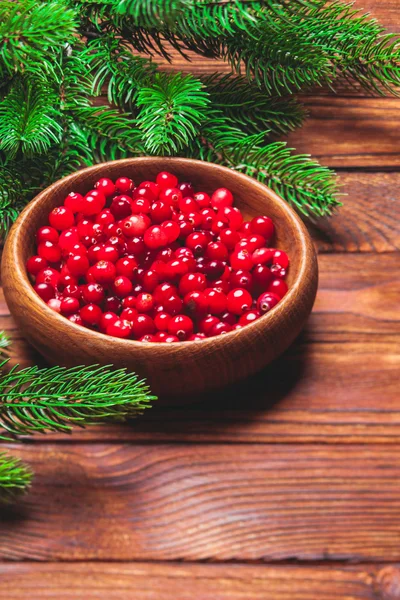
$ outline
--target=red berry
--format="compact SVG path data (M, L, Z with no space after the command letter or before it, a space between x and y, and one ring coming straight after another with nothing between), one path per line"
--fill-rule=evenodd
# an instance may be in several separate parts
M218 217L217 216L213 223L211 228L211 232L215 235L220 235L221 231L227 228L228 227L228 223L227 219Z
M78 313L67 316L68 320L77 325L83 326L83 322L81 317Z
M104 313L103 313L100 320L99 326L100 332L101 330L104 334L106 332L107 328L111 323L115 323L119 318L117 314L113 312L109 311L108 311Z
M50 298L50 300L48 300L47 304L49 307L50 308L56 312L59 313L61 312L61 300L58 298Z
M155 326L158 331L167 331L169 322L172 318L168 313L164 312L159 312L155 315L154 320L154 322Z
M279 266L284 269L287 269L289 265L289 259L286 253L280 250L275 250L273 253L273 264Z
M82 202L81 208L80 212L86 216L93 216L102 211L106 203L106 197L101 191L97 190L93 190L86 194Z
M79 301L77 298L69 297L65 297L61 302L60 306L60 310L61 314L66 315L72 314L77 312L80 308Z
M101 246L99 251L97 253L97 261L106 260L115 263L119 260L120 252L118 249L117 245L112 245L114 244L110 243Z
M229 281L231 289L238 288L242 288L250 291L252 287L252 275L249 271L240 269L231 273Z
M214 208L218 209L223 208L228 206L232 206L233 202L233 196L231 192L226 188L219 188L212 194L211 199L211 204Z
M91 220L87 219L82 219L77 225L77 230L79 238L81 239L85 237L90 237L90 238L94 237L95 232L94 228L94 224Z
M73 227L62 231L59 237L59 242L58 240L59 245L62 250L68 250L80 242L78 231L77 227Z
M210 282L210 286L214 289L218 290L224 293L224 294L228 294L230 290L230 288L229 281L224 279L220 279Z
M230 250L232 250L240 240L240 236L238 232L230 228L225 228L220 231L220 238L221 242L225 244L226 247Z
M116 188L114 184L111 179L105 178L101 178L95 183L94 188L102 192L106 197L111 196L115 193L116 189Z
M134 198L131 202L131 209L133 214L146 214L150 213L151 208L151 204L149 200L147 198L137 197L138 198Z
M64 206L74 213L78 213L81 212L83 197L80 193L74 192L70 192L67 196L64 201Z
M270 268L266 265L260 265L255 266L252 272L252 276L253 282L254 287L260 292L267 289L268 285L273 277Z
M142 236L151 225L151 221L147 215L141 214L135 214L137 215L132 215L123 221L122 226L122 231L127 237Z
M225 268L225 263L219 260L213 260L205 264L205 273L208 279L212 281L220 278L224 272Z
M175 221L167 220L168 221L164 221L161 225L162 230L163 229L166 234L168 239L168 243L172 243L177 240L180 234L180 229L179 225Z
M82 298L85 303L92 303L99 304L103 301L105 296L104 289L99 283L89 283L84 285L82 289Z
M186 246L193 251L194 255L198 256L202 255L205 251L208 244L208 238L204 232L195 232L187 236L186 242Z
M174 175L166 171L164 171L157 174L156 181L157 185L163 190L169 188L176 188L178 184L178 178Z
M142 284L144 291L149 292L153 292L159 284L160 282L160 277L158 273L154 270L147 270L143 275L142 280Z
M99 261L99 253L103 247L103 245L101 244L95 244L91 246L90 246L87 251L87 256L88 258L90 263L93 264Z
M185 197L180 200L179 204L179 208L182 213L190 213L194 212L195 213L199 211L199 207L195 199L191 197Z
M143 336L138 340L141 342L150 342L152 343L157 342L156 336L152 334L148 334Z
M79 300L81 297L81 286L77 286L79 285L72 283L65 286L63 292L63 296L66 297L70 297L75 298Z
M203 292L199 291L192 291L185 295L184 300L184 305L185 311L193 317L197 319L202 318L207 314L208 310L208 301L206 297Z
M275 229L273 222L269 217L265 216L259 216L253 218L250 223L250 229L253 234L257 234L262 236L269 242L274 235Z
M180 238L185 238L194 231L194 224L186 220L182 220L184 221L179 221L180 233Z
M198 333L191 335L188 339L188 341L200 341L204 339L206 339L207 336L203 333Z
M194 198L201 209L209 207L211 203L211 199L209 195L207 193L203 192L198 192L194 194Z
M188 197L193 197L194 191L192 184L188 182L183 182L176 186L181 191L183 198Z
M77 277L83 276L87 271L90 265L87 256L81 254L77 254L69 257L66 264L71 274Z
M152 194L153 198L156 199L158 198L161 190L160 191L160 186L156 183L152 181L144 181L139 185L138 189L145 189Z
M213 225L216 220L216 215L215 211L211 208L205 208L201 210L199 214L201 218L201 224L204 230L211 230Z
M96 263L92 268L93 277L97 283L106 284L112 284L116 276L116 267L112 262L103 260Z
M107 225L103 227L103 232L107 238L122 236L123 232L120 222L115 222Z
M183 303L181 299L178 295L171 295L163 301L162 306L164 311L171 315L175 315L182 311Z
M57 244L59 240L59 235L55 228L46 226L40 228L38 229L36 237L38 245L39 243L48 241L54 243L52 244Z
M120 312L121 304L121 300L116 296L110 296L106 298L104 302L104 307L106 311L110 311L116 313Z
M133 307L127 307L122 310L120 317L123 321L124 320L131 322L135 316L136 317L138 315L138 311Z
M155 333L155 327L153 319L148 315L143 314L139 314L134 316L131 322L133 335L137 339L139 339L145 335Z
M227 308L227 297L222 291L211 288L207 288L204 292L207 301L208 307L209 312L213 315L218 315L225 312Z
M237 288L230 291L227 297L227 305L228 311L232 313L237 315L241 315L245 312L250 310L252 303L252 297L250 293L246 290L241 288Z
M146 207L148 201L151 205L155 200L156 202L158 194L153 194L152 190L148 188L141 187L137 187L134 191L132 195L133 201L135 201L141 199L146 200L146 205L145 203Z
M91 304L84 305L80 310L80 315L82 319L85 324L93 326L99 324L102 316L102 312L100 307L96 304Z
M153 296L150 294L145 292L141 292L143 293L138 294L136 300L136 308L139 313L146 313L150 312L153 308L154 307L154 303Z
M228 257L228 250L226 246L220 241L215 242L210 242L206 249L206 256L212 260L225 261Z
M208 316L201 320L199 324L199 331L207 336L209 335L211 331L214 326L215 325L221 321L215 316L209 315Z
M192 320L188 316L184 315L177 315L172 317L168 325L168 332L172 335L177 336L180 341L184 341L193 334L194 325Z
M140 257L146 249L143 240L143 239L144 238L135 236L127 240L127 252L130 254L134 255L136 257Z
M46 283L50 285L54 288L56 288L60 280L61 276L60 272L50 267L46 267L46 268L42 270L37 274L36 279L36 284Z
M169 280L175 280L179 279L183 276L188 273L188 265L181 259L175 259L170 261L165 265L165 269L164 274L165 278Z
M113 216L117 219L122 219L127 217L132 214L131 199L125 195L121 195L114 198L110 206L110 211Z
M34 289L41 299L47 302L51 299L55 297L55 290L53 286L47 283L37 283L34 287Z
M266 292L260 295L257 301L257 307L260 312L263 313L267 312L273 308L279 301L281 298L274 293Z
M103 209L97 216L96 214L95 222L96 224L100 224L104 227L108 225L115 223L115 219L109 209Z
M124 257L119 258L115 264L116 270L117 275L122 275L128 277L131 281L133 278L136 270L138 266L138 262L133 256L129 255Z
M75 222L73 212L69 209L63 206L60 206L53 209L49 215L49 221L51 226L57 230L64 230L69 228L73 226Z
M121 302L123 308L135 308L136 304L136 300L135 296L132 295L124 297Z
M217 336L218 335L225 334L231 331L232 330L232 326L228 323L220 321L220 322L216 323L211 329L210 334L209 332L209 337Z
M154 299L157 304L163 304L165 300L167 300L171 296L177 296L177 288L173 285L169 283L163 283L156 286L154 290Z
M107 335L119 338L127 338L131 336L132 330L132 326L131 322L122 319L118 319L117 321L111 322L107 325L106 332Z
M167 203L160 200L157 200L151 205L150 216L154 223L159 224L165 221L170 219L172 215L172 210L171 206Z
M218 211L218 217L224 220L226 219L229 225L229 228L233 230L238 230L241 226L243 222L243 217L239 209L235 207L229 206L225 206Z
M116 180L115 185L116 191L122 194L124 194L132 190L134 186L134 184L132 180L126 177L121 177Z
M253 266L253 262L251 257L251 253L245 249L240 250L232 252L230 259L230 263L233 270L251 270Z
M273 262L274 249L263 247L256 249L252 254L252 260L254 264L265 264L269 265Z
M182 296L185 296L189 293L195 291L203 291L206 287L207 284L205 275L201 273L186 273L181 279L179 283L179 291Z
M131 294L133 289L133 286L130 280L126 276L120 275L114 280L113 285L113 291L118 297L122 298Z
M284 298L283 297L286 293L288 289L287 285L283 280L279 279L273 279L269 284L267 290L268 292L272 292L280 298Z
M176 188L165 188L160 191L159 198L161 201L165 202L171 206L171 207L176 208L179 206L179 203L182 198L182 193Z
M40 256L33 256L28 259L28 260L26 264L26 268L29 274L36 276L41 270L45 269L48 265L47 260L44 258Z
M144 236L144 242L147 247L151 249L155 249L160 248L167 245L169 240L168 239L168 235L164 228L163 228L158 225L155 225L150 227L145 231Z
M82 244L79 241L78 243L73 245L67 250L65 250L63 254L67 257L76 255L80 255L87 256L88 252L87 248Z
M247 312L240 316L239 323L241 325L247 325L253 322L258 319L261 315L261 313L257 310L252 310Z
M164 332L158 332L155 337L156 337L156 341L164 343L173 343L178 342L180 341L178 337L174 335L170 334L166 334L164 335L163 336Z

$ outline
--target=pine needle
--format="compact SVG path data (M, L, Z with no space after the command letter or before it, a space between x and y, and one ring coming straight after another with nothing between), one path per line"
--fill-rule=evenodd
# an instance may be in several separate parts
M28 466L20 460L5 453L1 452L0 455L0 502L7 503L14 501L16 497L26 492L31 484L33 474Z

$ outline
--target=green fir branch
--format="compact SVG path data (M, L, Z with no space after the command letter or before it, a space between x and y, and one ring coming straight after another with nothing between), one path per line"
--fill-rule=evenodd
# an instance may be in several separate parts
M44 433L50 431L70 432L73 426L84 426L108 420L120 421L140 414L150 406L155 397L150 395L149 389L145 382L139 380L136 374L129 373L124 369L113 370L109 367L98 366L65 368L57 367L40 369L35 366L22 369L15 367L8 373L4 371L5 361L0 366L3 370L0 376L0 427L9 435L0 437L7 440L11 436L31 434L37 432Z
M0 452L0 502L5 503L9 503L15 501L16 497L26 492L30 487L33 475L29 467L24 463L18 459L3 452Z

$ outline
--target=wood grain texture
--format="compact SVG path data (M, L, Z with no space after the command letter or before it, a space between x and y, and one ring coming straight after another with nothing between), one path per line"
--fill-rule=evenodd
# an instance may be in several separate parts
M50 363L70 366L95 363L105 365L113 364L133 370L141 377L146 378L156 394L173 397L185 395L186 402L191 399L187 392L203 392L228 385L257 372L283 352L298 335L311 311L317 289L318 273L315 250L304 224L290 207L270 189L247 176L214 164L182 158L143 157L109 162L81 170L53 184L37 196L21 213L8 235L2 256L2 280L5 296L13 316L27 339ZM48 214L56 206L62 204L67 194L72 191L87 193L100 177L116 178L122 175L129 176L135 181L154 180L159 171L171 171L181 180L190 180L196 188L210 193L223 185L231 190L245 219L266 213L273 219L276 230L275 242L277 247L287 251L291 260L287 281L290 290L273 310L245 328L195 343L154 344L115 338L74 324L48 307L36 294L26 272L26 261L34 252L34 236L38 228L48 222Z
M0 547L0 558L7 560L109 560L272 561L287 560L400 561L400 446L377 446L263 445L152 445L144 446L129 444L43 444L33 447L17 445L12 448L15 454L30 463L37 474L30 495L17 508L2 512Z
M285 355L257 376L240 385L206 397L189 409L161 409L157 405L142 418L127 426L105 426L76 431L70 440L147 441L274 443L312 442L325 443L398 443L400 431L399 384L400 360L400 319L399 315L400 279L400 253L382 254L320 255L320 284L314 309L303 334ZM10 317L5 301L0 299L0 327L8 331L14 341L12 347L12 362L19 360L26 366L36 359ZM50 439L67 439L57 434ZM34 438L38 444L44 439Z
M115 563L37 564L28 563L4 564L0 565L0 600L42 600L46 599L63 600L79 599L92 600L178 600L377 600L395 600L400 598L400 567L396 565L378 566L369 564L355 567L303 566L264 566L230 565Z

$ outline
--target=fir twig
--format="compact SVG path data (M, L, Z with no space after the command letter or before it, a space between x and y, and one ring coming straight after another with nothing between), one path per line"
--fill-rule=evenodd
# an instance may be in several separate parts
M31 483L33 474L27 465L18 459L5 453L1 452L0 455L0 502L4 502L8 503L15 500L16 497L21 494L26 492Z

